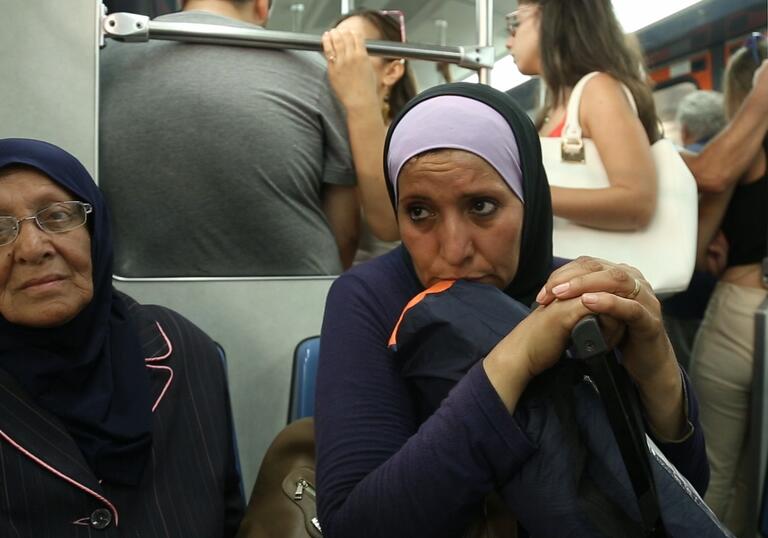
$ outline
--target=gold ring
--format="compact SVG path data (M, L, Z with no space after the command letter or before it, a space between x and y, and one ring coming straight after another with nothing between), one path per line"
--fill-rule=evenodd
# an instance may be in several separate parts
M632 291L627 297L627 298L631 299L635 299L639 294L641 290L641 285L640 281L636 278L634 280L634 287Z

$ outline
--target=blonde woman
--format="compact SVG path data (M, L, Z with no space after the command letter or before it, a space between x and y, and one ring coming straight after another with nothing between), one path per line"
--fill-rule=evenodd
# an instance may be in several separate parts
M692 380L701 400L701 419L707 441L707 453L711 468L711 479L706 499L713 510L736 535L745 533L745 516L748 473L745 458L749 404L751 393L755 311L766 295L761 276L761 261L765 257L768 240L768 172L766 168L768 145L764 130L755 130L752 137L763 141L753 152L744 172L731 178L722 185L721 192L705 194L701 199L698 250L700 265L706 265L708 246L721 229L728 244L728 252L724 270L709 304L694 346L691 370ZM751 89L756 71L766 56L766 44L758 33L732 56L728 64L725 77L725 114L732 123Z

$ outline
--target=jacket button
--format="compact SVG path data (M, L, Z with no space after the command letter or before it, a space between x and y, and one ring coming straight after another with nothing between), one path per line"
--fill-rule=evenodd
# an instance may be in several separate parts
M102 508L94 510L90 517L90 525L94 528L100 530L104 529L110 525L112 520L112 514L108 509Z

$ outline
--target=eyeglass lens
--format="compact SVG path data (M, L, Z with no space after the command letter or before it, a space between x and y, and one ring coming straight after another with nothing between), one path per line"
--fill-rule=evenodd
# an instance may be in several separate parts
M69 201L52 204L31 216L21 219L11 216L0 216L0 246L13 242L18 235L22 221L30 219L34 220L40 229L49 233L60 233L72 230L86 223L87 216L92 210L92 205L76 201Z

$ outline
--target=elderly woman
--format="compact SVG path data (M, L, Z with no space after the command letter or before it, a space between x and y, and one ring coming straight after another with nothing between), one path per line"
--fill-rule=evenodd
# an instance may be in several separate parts
M111 281L113 254L109 215L100 191L82 165L72 155L48 143L22 139L0 139L0 349L0 515L0 536L93 536L95 531L104 536L233 536L243 507L236 467L226 377L215 343L186 319L160 306L142 306L113 289Z
M397 250L350 270L335 282L327 299L318 376L316 418L319 519L328 537L460 536L480 513L486 495L500 490L538 448L526 433L527 418L515 412L520 398L531 379L554 365L561 358L574 324L588 313L599 314L609 340L619 341L626 368L637 385L649 430L667 456L700 491L706 487L707 469L694 395L688 390L662 325L658 300L636 269L591 259L580 259L552 272L550 198L535 128L509 97L486 86L459 83L434 88L419 95L390 126L385 151L386 176L403 243ZM435 413L422 421L409 388L387 343L407 302L439 280L460 279L489 284L527 305L535 298L539 306L462 377Z

